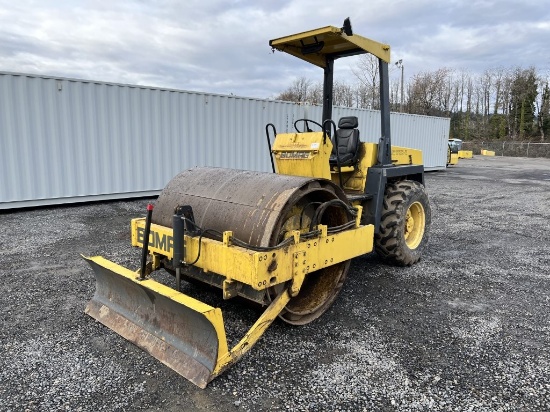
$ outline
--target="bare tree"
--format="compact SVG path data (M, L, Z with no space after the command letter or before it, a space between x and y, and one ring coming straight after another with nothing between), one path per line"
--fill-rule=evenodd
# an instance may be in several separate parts
M323 101L323 86L321 82L318 82L311 85L308 90L308 103L318 105L322 105Z
M504 98L502 95L502 91L504 83L505 72L503 68L497 68L491 70L494 81L494 85L493 92L494 90L493 107L493 114L499 113L499 109L503 108L503 102Z
M470 80L471 75L468 70L462 69L460 76L459 85L460 83L460 112L462 113L464 112L463 107L465 96L465 92L467 96L467 87L468 83ZM466 110L468 111L468 107Z
M448 109L450 97L448 83L448 77L449 69L443 68L433 72L425 72L415 75L412 80L409 97L411 109L413 113L428 115L440 115Z
M390 86L390 104L395 111L399 110L400 98L400 90L401 84L400 79L395 79L391 81Z
M378 79L379 75L378 68L378 59L374 56L370 54L366 54L359 57L359 62L356 68L351 69L358 80L360 84L359 90L369 98L362 98L358 100L364 103L370 101L369 105L359 107L374 109L379 108L379 97Z
M355 102L354 93L352 86L344 82L336 81L333 88L333 104L337 106L349 107L353 107Z
M479 82L481 97L482 120L484 123L488 123L488 119L491 101L491 96L493 84L493 73L489 70L485 70L481 77L479 78Z
M449 75L450 100L449 105L449 109L450 113L456 113L461 105L460 99L462 98L461 93L461 86L460 79L456 75L456 71L451 71Z
M513 138L532 138L537 137L544 141L550 133L550 95L549 76L542 78L534 68L523 69L518 67L509 69L499 68L488 69L478 75L471 74L467 69L453 70L446 68L416 74L403 86L406 92L405 109L410 113L451 117L451 135L463 138L497 139L506 137ZM357 82L338 81L334 83L333 96L333 103L339 106L379 109L379 75L377 58L365 54L353 70ZM323 87L321 82L314 83L303 76L295 80L277 99L314 104L322 104L323 96ZM393 81L390 86L390 101L396 110L400 92L400 81Z
M300 103L307 102L309 97L310 88L313 82L305 77L299 77L286 89L281 93L275 97L276 100L280 100L293 102Z

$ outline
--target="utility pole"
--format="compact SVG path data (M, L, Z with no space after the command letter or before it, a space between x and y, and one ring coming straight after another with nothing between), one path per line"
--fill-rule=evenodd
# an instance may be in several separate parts
M400 108L400 112L404 112L404 69L403 60L401 59L394 64L401 69L401 91Z

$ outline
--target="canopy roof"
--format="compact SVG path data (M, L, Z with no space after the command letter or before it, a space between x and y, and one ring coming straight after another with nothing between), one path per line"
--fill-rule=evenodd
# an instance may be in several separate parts
M390 63L390 46L355 34L347 36L342 29L332 26L329 26L271 40L269 43L272 48L288 53L301 59L320 67L324 68L327 63L327 57L334 59L367 53L371 53L387 63Z

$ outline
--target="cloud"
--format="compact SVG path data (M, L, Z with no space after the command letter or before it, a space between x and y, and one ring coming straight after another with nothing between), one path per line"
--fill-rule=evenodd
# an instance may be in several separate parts
M392 45L392 55L395 60L403 58L406 76L443 67L467 67L474 71L482 71L488 67L519 65L549 65L550 47L546 39L550 38L550 12L543 2L529 1L469 1L455 0L436 2L425 0L374 1L344 0L337 3L325 0L281 1L255 0L171 1L77 1L63 0L54 2L0 1L0 70L33 73L123 83L129 83L258 97L270 97L285 89L296 77L321 78L321 71L283 53L272 53L268 45L269 39L326 25L340 25L345 17L350 16L355 32ZM354 81L348 61L337 66L349 81Z

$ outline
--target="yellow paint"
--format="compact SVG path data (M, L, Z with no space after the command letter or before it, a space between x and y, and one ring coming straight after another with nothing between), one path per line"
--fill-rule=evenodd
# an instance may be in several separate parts
M466 159L473 158L473 151L461 150L460 151L459 149L458 154L459 159Z
M324 27L279 38L270 40L270 46L275 49L285 52L320 67L326 67L326 56L334 53L349 52L357 54L365 53L369 53L381 59L387 63L391 63L390 50L390 46L355 34L348 36L343 33L341 29L333 26ZM318 44L323 41L323 48L317 52L306 54L301 53L303 45L311 45Z
M360 192L364 192L369 168L373 166L377 163L378 144L372 143L366 143L362 142L359 151L359 158L357 167L342 168L342 180L344 184L344 189ZM422 151L420 150L396 146L392 146L392 163L396 165L423 165ZM339 185L340 181L337 167L333 166L331 170L331 179L335 184Z
M246 334L235 346L230 352L223 353L222 356L218 355L217 363L213 372L209 380L213 379L237 361L254 346L266 330L285 307L290 300L291 297L288 290L284 290L269 306Z
M419 201L412 203L407 211L406 216L404 236L407 246L412 250L416 249L420 244L423 238L425 230L425 212L423 206Z
M491 151L483 149L481 151L481 155L488 156L495 156L495 152L493 151Z
M373 143L364 143L360 143L358 161L357 167L342 168L342 181L346 190L350 190L364 192L366 181L368 168L377 163L377 149L378 145ZM331 179L335 184L339 185L340 181L337 167L333 166L331 170Z
M232 245L232 231L224 232L222 241L184 235L185 251L184 262L196 261L193 265L205 272L213 272L225 278L222 285L225 299L234 296L236 282L248 285L257 290L265 290L275 285L286 283L286 289L274 299L257 321L233 349L229 350L221 310L208 305L151 279L138 280L138 274L100 257L88 258L113 273L137 283L153 295L163 296L200 314L213 325L219 348L215 367L208 380L213 379L241 357L258 341L268 327L286 306L292 297L297 295L308 276L315 276L315 272L373 251L374 225L360 225L362 208L358 206L355 227L332 235L326 225L319 225L317 237L301 240L299 231L290 231L288 235L295 242L282 248L266 251L256 251ZM328 55L370 53L390 64L390 46L358 35L347 36L339 28L328 26L269 41L272 47L318 66L326 67ZM277 135L272 150L277 173L290 175L330 179L339 184L338 171L331 170L329 160L332 150L332 141L322 132L284 133ZM377 163L378 144L362 143L357 167L342 168L344 188L364 192L369 168ZM173 229L152 223L149 238L149 252L153 257L151 266L155 269L160 267L161 256L171 259L173 255ZM407 233L411 248L415 248L422 238L425 220L423 208L414 203L407 214ZM422 164L422 151L398 147L392 147L392 162L397 165ZM131 220L131 240L133 246L143 247L145 218ZM320 49L307 54L302 53L302 47L318 45Z
M206 238L200 240L201 254L195 265L203 270L218 273L226 278L223 284L225 297L232 297L231 285L235 281L245 283L258 290L263 290L279 283L290 281L290 285L269 306L257 321L236 346L229 352L221 310L208 305L149 278L138 280L138 273L120 266L101 257L85 258L93 261L115 275L122 276L148 290L150 294L163 296L200 314L213 325L219 346L216 364L209 381L218 375L244 355L260 338L267 328L286 306L292 296L297 296L306 276L315 276L315 271L331 266L369 252L373 251L374 225L359 226L362 210L359 206L355 227L339 233L330 234L326 225L318 225L319 236L300 241L300 231L294 231L291 235L298 243L267 252L258 252L231 245L231 232L224 232L223 240L219 241ZM149 242L149 251L158 262L160 255L171 258L173 254L173 229L151 223ZM131 237L133 246L143 247L145 218L138 218L131 221ZM185 236L185 261L195 260L199 247L199 237Z
M232 245L226 246L223 242L206 238L201 238L201 254L199 260L193 265L207 272L213 272L228 278L248 285L257 290L263 290L277 284L291 280L302 273L295 273L294 259L297 253L302 257L300 261L306 274L322 269L373 251L374 225L365 225L334 234L325 234L326 230L318 237L267 252L257 252ZM173 251L169 246L173 233L172 229L158 225L152 223L150 232L149 252L172 258ZM191 262L195 260L198 254L199 244L199 237L193 237L185 236L185 261ZM132 246L142 247L143 229L145 225L145 218L132 219ZM158 241L165 238L164 242Z
M451 148L449 147L448 146L447 161L447 165L456 165L458 162L459 158L458 153L455 153L451 152Z
M323 132L309 132L307 133L285 133L277 134L272 150L275 159L276 171L279 174L309 177L318 177L330 179L330 175L329 160L332 149L332 144L328 136L325 137Z
M392 153L391 157L392 159L392 163L398 165L422 165L423 163L422 151L420 150L402 147L396 146L392 146Z
M217 335L219 344L218 348L218 359L224 356L228 353L228 349L225 331L221 309L213 307L149 278L142 280L138 280L139 275L135 272L123 267L100 256L90 257L82 256L85 260L90 260L103 267L109 271L125 278L156 294L161 295L177 303L187 307L204 316L213 326Z
M237 361L256 344L265 331L288 303L290 299L288 291L284 290L270 305L240 341L229 351L221 309L208 305L151 279L139 280L136 273L100 256L90 257L83 256L84 259L92 261L101 266L113 274L126 278L130 281L138 284L154 296L162 296L190 309L204 317L213 327L216 334L218 350L216 364L207 381L211 380Z

